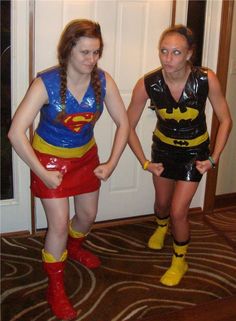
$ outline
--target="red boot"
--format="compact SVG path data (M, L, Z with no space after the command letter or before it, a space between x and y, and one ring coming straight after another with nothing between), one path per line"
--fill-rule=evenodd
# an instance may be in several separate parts
M47 300L51 307L52 311L57 318L65 320L73 320L77 315L77 313L72 306L65 292L63 278L65 262L61 262L49 263L44 262L43 264L45 272L47 273L49 282L47 292Z
M98 257L93 254L89 251L82 248L82 244L86 237L74 238L69 235L68 238L67 248L68 252L68 256L72 259L78 261L82 264L91 269L98 268L101 264L101 262Z

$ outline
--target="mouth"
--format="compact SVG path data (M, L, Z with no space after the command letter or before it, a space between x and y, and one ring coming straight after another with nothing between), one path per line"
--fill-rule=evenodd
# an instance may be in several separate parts
M172 65L166 64L164 64L163 67L166 68L172 68Z
M86 68L93 69L95 65L93 64L91 65L84 65Z

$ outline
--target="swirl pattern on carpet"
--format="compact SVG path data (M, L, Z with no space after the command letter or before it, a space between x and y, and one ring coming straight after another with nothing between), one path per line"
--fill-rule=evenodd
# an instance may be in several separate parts
M172 240L170 234L167 235L164 249L160 251L150 250L146 245L149 238L156 226L154 221L145 221L141 223L94 229L86 240L85 247L100 257L102 264L97 270L90 270L74 261L68 259L65 274L66 291L78 313L77 321L126 321L139 320L159 312L171 312L217 299L231 296L236 294L236 252L226 239L200 215L190 215L191 231L191 241L186 259L189 265L189 269L180 284L175 287L166 287L159 282L160 278L170 264L172 253ZM52 314L45 298L45 292L47 285L47 278L42 269L41 256L41 250L43 246L43 237L39 236L29 237L2 237L1 270L1 287L2 321L42 321L57 320ZM215 217L215 221L219 220L220 224L226 224L227 220ZM232 223L236 228L236 222L233 216L230 225L232 230Z

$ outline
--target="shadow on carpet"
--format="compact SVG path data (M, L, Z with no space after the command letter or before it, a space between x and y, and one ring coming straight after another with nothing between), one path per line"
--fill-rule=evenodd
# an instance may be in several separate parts
M236 253L221 235L217 234L215 230L203 220L201 215L191 215L191 244L186 258L189 264L189 270L179 285L172 288L164 286L158 281L170 263L172 254L172 241L170 235L167 236L165 247L160 251L153 251L147 248L147 240L156 227L155 222L145 221L141 223L95 229L89 236L85 244L86 248L91 250L101 258L103 264L97 269L91 271L71 260L67 262L65 277L66 290L74 306L80 313L75 320L94 321L126 321L141 320L154 314L156 315L155 321L162 321L157 319L159 313L167 313L215 300L216 299L229 297L236 294ZM43 238L38 236L25 238L19 237L2 238L1 271L1 305L2 321L41 321L58 320L53 316L45 299L45 292L47 285L47 279L42 270L41 257L41 250L43 246Z

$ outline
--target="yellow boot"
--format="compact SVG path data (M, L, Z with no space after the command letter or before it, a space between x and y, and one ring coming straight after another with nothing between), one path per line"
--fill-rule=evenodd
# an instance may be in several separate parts
M173 244L174 252L172 259L172 262L170 267L161 278L160 281L163 285L170 286L174 286L178 284L188 269L188 265L185 260L185 257L187 250L189 242L186 243L188 244L182 245L178 245L174 242Z
M164 241L166 234L168 230L169 221L169 217L161 219L162 218L157 218L156 221L158 225L157 229L155 231L149 239L148 243L148 247L152 249L158 250L162 249L164 245Z

